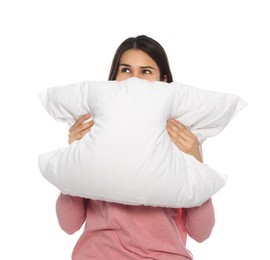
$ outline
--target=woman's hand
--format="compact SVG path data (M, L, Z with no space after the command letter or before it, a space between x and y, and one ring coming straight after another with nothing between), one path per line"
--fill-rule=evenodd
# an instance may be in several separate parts
M68 140L69 144L70 144L76 140L80 140L86 133L90 132L91 128L92 127L94 123L93 120L84 123L85 121L91 118L91 115L89 114L85 114L87 115L84 115L77 120L69 130Z
M201 148L196 136L190 131L182 124L176 120L172 119L167 122L167 130L170 137L173 143L182 151L194 157L198 160L202 162Z
M195 135L189 131L186 127L175 119L172 119L167 122L167 130L170 137L172 141L179 149L188 154L194 156L197 160L202 161L202 158L200 145ZM68 142L70 144L76 140L80 140L86 133L90 132L91 128L94 124L93 120L83 123L87 120L91 118L91 114L87 114L79 118L69 130L69 136Z

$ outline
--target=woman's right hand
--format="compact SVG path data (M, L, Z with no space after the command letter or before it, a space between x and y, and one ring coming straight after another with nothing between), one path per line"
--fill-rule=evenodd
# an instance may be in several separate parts
M88 114L84 115L77 120L69 130L68 140L69 144L77 140L80 140L86 133L90 132L91 128L92 127L94 123L93 120L86 122L85 121L91 118L91 114Z

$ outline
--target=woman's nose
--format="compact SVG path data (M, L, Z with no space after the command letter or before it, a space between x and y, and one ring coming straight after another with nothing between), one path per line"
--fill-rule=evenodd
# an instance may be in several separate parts
M132 71L132 77L140 78L138 77L140 76L138 71L134 71L133 73Z

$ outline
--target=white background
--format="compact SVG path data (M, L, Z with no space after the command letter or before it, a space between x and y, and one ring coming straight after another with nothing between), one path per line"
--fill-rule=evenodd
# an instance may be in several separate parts
M0 166L1 182L0 197L1 201L0 228L1 244L0 259L39 259L69 259L74 245L80 233L70 236L61 231L55 215L55 202L59 191L40 175L37 163L38 154L67 144L68 127L51 119L38 102L37 93L48 87L73 83L85 80L107 80L111 61L116 48L127 37L145 34L159 41L167 51L175 81L213 90L238 94L248 102L249 106L239 113L221 134L209 140L203 145L204 161L212 167L229 175L228 184L213 197L216 213L216 225L210 239L200 245L188 239L188 247L195 256L195 260L260 259L270 259L269 244L269 156L269 121L270 55L270 9L266 1L259 0L249 1L230 0L224 1L172 1L142 0L132 1L48 0L44 1L32 0L11 0L0 2L0 64L1 160Z

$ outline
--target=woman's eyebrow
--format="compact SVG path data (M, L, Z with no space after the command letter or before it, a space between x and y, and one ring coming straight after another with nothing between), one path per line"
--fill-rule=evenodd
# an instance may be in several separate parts
M151 69L155 70L155 68L151 66L140 66L141 69ZM123 66L131 68L131 65L123 63L119 65L120 66L118 67Z
M121 67L119 66L131 67L130 65L123 63L118 66Z
M151 69L155 70L155 68L150 66L142 66L139 68L147 69Z

